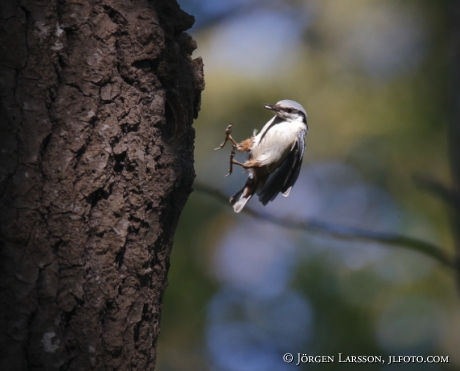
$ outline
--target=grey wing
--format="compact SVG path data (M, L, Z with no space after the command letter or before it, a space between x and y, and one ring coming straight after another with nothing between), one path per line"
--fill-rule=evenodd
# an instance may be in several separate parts
M305 131L303 130L298 134L292 150L278 169L272 174L270 176L262 189L258 191L259 201L266 205L269 201L273 201L281 191L286 198L288 196L299 175L305 150Z

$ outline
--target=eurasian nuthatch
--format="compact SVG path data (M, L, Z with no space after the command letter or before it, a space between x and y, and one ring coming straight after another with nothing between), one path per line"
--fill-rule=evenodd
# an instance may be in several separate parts
M252 137L239 143L234 140L231 135L232 124L228 126L225 132L226 136L224 141L216 150L224 147L229 139L234 146L230 156L230 168L227 176L231 174L233 164L241 166L248 172L248 180L242 189L229 199L235 212L239 213L255 192L259 196L259 201L266 205L269 201L273 201L280 192L287 198L299 175L305 148L305 136L308 132L307 114L304 108L297 102L290 100L282 100L274 105L264 104L265 108L275 113L274 117L268 121L259 133L255 130ZM235 151L249 152L249 159L243 163L234 159Z

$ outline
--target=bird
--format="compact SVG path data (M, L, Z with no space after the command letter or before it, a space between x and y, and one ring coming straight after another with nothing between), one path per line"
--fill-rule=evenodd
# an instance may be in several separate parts
M298 102L291 100L282 100L274 104L264 104L264 108L272 112L276 115L267 122L258 134L256 129L251 137L239 143L235 141L231 135L232 125L230 124L225 131L225 139L216 150L222 149L229 140L232 144L232 150L230 156L230 168L227 176L231 175L234 164L242 167L248 174L248 178L243 188L230 198L230 203L236 213L240 213L253 195L257 194L260 202L265 206L268 202L273 201L280 192L284 197L288 197L299 175L306 146L305 138L309 130L306 110ZM242 163L234 159L236 151L249 153L248 160Z

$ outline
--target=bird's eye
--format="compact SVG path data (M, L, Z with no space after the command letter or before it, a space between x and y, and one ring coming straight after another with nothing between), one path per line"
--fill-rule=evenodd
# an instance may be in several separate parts
M286 110L288 113L292 113L294 111L290 108L288 108Z

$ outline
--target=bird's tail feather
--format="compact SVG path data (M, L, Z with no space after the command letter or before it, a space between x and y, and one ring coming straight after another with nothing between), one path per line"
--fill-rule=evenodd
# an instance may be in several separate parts
M237 213L241 212L241 211L254 194L257 188L256 184L258 184L254 178L249 178L246 183L244 187L233 196L230 198L230 202L232 205L235 212Z
M249 197L242 197L237 200L233 205L233 208L236 213L242 212L241 211L252 196L252 195L247 196Z

